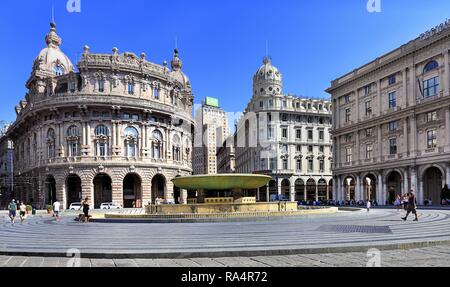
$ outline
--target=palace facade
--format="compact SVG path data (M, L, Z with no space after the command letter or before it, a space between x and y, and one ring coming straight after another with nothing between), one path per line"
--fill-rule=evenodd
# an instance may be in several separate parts
M268 175L273 178L267 186L260 188L257 194L258 201L269 201L280 195L291 201L324 201L332 199L331 187L332 183L331 165L332 159L332 144L330 135L332 106L330 101L319 99L311 99L290 95L283 95L282 73L272 64L271 58L265 57L262 65L256 72L253 78L253 95L242 117L238 123L234 141L235 163L235 173L254 173Z
M333 107L333 119L334 163L333 167L334 181L334 197L340 200L374 200L381 204L392 204L396 196L403 194L412 189L417 195L419 205L430 199L435 205L441 202L441 190L444 184L450 183L450 76L449 56L450 44L450 21L441 25L385 55L333 81L327 92L332 95Z
M176 49L169 69L167 62L161 65L148 62L144 53L139 56L128 52L120 54L115 47L111 54L93 54L86 45L77 71L69 58L60 50L61 39L56 32L56 25L52 22L50 32L44 37L47 45L34 61L31 75L26 84L28 92L16 108L17 119L9 129L7 135L14 143L15 150L14 163L14 173L17 184L14 190L16 199L31 203L42 208L58 199L66 209L72 203L88 197L96 208L103 202L113 202L125 207L141 207L159 198L169 202L181 203L186 202L187 192L174 188L171 179L192 173L193 94L190 81L182 71L182 62Z

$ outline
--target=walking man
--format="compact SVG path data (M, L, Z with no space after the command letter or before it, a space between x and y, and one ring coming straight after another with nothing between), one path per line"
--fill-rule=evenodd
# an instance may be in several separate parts
M60 220L59 219L60 207L60 203L57 199L53 204L53 211L56 221Z
M416 198L412 190L407 194L408 202L407 209L407 213L405 217L401 218L405 221L406 221L410 213L412 213L416 216L415 217L414 221L418 221L417 209L417 205Z
M369 199L367 202L367 207L366 205L367 209L367 212L370 212L371 207L371 203Z
M9 203L8 207L9 211L9 218L11 219L11 223L14 224L15 222L16 213L17 209L17 205L14 199Z
M26 206L23 201L22 203L21 201L20 207L19 205L20 217L20 224L23 224L25 220L26 216Z

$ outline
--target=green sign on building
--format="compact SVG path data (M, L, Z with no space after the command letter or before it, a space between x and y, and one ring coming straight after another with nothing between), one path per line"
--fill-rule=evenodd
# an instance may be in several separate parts
M218 107L217 108L219 107L219 103L218 99L210 97L206 97L206 105L214 107Z

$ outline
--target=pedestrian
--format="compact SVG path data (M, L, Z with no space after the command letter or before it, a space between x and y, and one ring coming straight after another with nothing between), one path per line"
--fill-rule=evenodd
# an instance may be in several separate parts
M405 221L406 221L410 213L412 213L416 216L415 217L414 221L418 221L417 209L417 205L416 198L412 190L407 194L408 198L407 213L405 217L401 218Z
M11 223L14 224L15 222L16 213L17 209L17 205L14 198L8 205L9 213L9 218L11 219Z
M82 206L84 217L84 221L85 223L89 221L89 210L90 208L89 203L89 199L88 197L83 201Z
M60 207L60 203L57 199L53 204L53 215L55 218L57 222L59 219Z
M394 204L398 212L399 210L400 212L402 204L401 199L401 198L398 194L397 196Z
M23 224L26 218L26 206L23 201L22 203L21 201L21 203L19 207L20 220L20 224Z
M367 202L367 212L370 212L371 207L371 203L369 199Z

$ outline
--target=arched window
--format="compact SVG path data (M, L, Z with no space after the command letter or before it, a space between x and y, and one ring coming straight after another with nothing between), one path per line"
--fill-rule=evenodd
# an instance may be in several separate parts
M429 62L425 65L423 73L426 73L438 68L439 67L439 63L438 65L437 61L433 60Z
M139 135L138 130L133 127L127 127L124 132L125 140L124 144L125 148L125 156L130 157L136 157L138 149L138 145Z
M128 94L133 95L134 95L135 85L134 83L128 83Z
M155 159L161 159L162 155L163 145L163 137L162 133L158 130L154 130L152 134L152 157Z
M174 135L173 140L173 146L172 150L173 158L174 161L181 161L181 143L180 138L178 135Z
M68 128L67 133L68 156L71 157L79 156L80 154L80 134L79 129L78 127L73 125Z
M54 65L53 70L53 74L56 76L60 76L64 74L64 69L61 65L57 64L58 65Z
M159 90L158 86L155 86L153 90L153 94L155 99L159 100L160 99Z
M109 145L109 130L106 126L102 125L100 125L95 128L95 136L96 136L95 140L96 154L97 156L104 157L108 155Z

